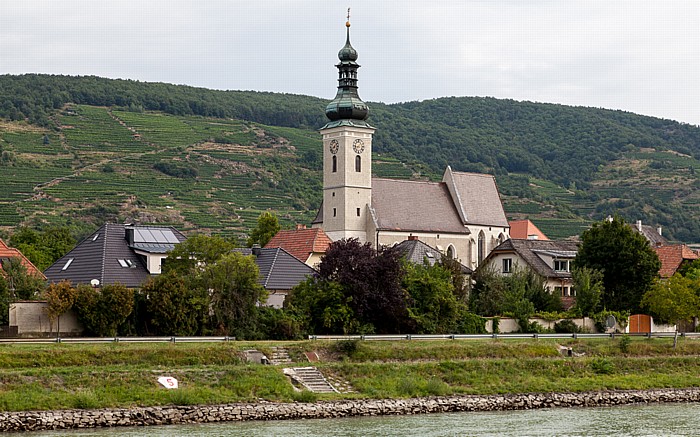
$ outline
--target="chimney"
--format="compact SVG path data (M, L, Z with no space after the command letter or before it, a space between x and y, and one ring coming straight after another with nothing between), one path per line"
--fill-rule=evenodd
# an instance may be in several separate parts
M132 246L134 243L134 228L132 227L127 227L130 225L125 225L125 239L126 239L129 246Z
M417 236L409 235L408 237L408 241L417 241L418 239L418 237Z
M255 245L254 243L251 249L253 255L257 257L258 256L260 255L261 251L261 247L260 245L256 243Z
M657 234L658 232L659 236L662 236L662 228L660 225L657 229Z
M306 225L304 224L296 224L296 230L299 230L306 229Z
M641 220L637 220L636 224L637 226L637 230L640 232L642 232L642 222Z

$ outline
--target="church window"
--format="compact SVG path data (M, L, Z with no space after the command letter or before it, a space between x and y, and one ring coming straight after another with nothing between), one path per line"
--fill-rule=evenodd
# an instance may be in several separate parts
M447 250L447 257L451 259L455 259L456 255L454 246L450 245Z
M332 171L333 173L337 172L337 156L333 156L332 159Z
M335 208L333 208L333 217L336 217L337 215L337 209Z
M356 212L358 217L360 217L361 213L361 212L360 208L356 208Z
M485 244L485 236L483 232L483 231L479 233L478 242L478 262L479 264L484 260L485 256L486 249Z
M361 156L359 155L357 155L355 161L355 168L356 172L361 172Z

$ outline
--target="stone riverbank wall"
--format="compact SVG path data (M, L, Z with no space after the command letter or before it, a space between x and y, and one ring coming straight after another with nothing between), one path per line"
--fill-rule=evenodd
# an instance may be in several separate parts
M673 402L700 402L700 388L687 389L664 389L640 391L618 391L480 396L457 396L403 399L327 401L312 403L277 403L265 402L257 403L191 406L141 407L126 409L109 409L11 412L0 413L0 431L18 431L126 426L138 426L254 420L281 420L311 418L330 418L356 416L397 415L449 412L512 410L561 407L591 407L646 403Z

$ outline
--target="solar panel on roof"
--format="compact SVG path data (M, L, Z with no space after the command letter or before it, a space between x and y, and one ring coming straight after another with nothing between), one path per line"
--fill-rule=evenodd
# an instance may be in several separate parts
M161 230L151 230L151 232L155 239L155 242L160 243L167 243L168 241L167 237L165 236L163 231Z

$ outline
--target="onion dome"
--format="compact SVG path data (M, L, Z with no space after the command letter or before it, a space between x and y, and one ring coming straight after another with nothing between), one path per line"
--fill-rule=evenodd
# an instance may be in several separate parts
M325 113L330 122L347 121L352 124L367 125L363 121L368 118L369 111L368 107L361 99L358 94L357 77L357 71L360 65L355 62L358 57L357 51L351 46L349 33L350 25L349 20L346 24L347 32L346 45L338 52L338 57L341 62L336 65L339 73L338 84L338 90L334 99L327 105ZM326 127L330 125L336 123L329 123ZM351 122L356 119L356 123Z

